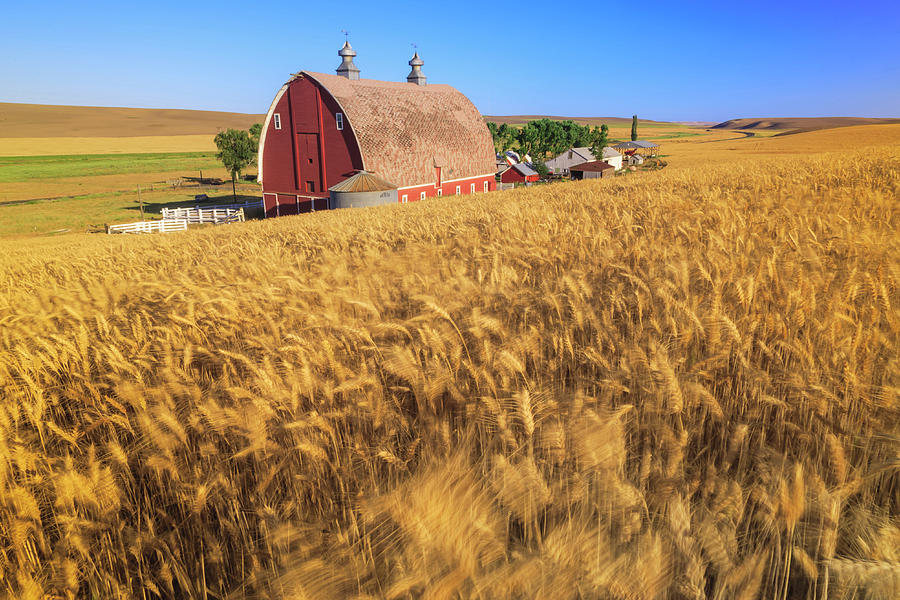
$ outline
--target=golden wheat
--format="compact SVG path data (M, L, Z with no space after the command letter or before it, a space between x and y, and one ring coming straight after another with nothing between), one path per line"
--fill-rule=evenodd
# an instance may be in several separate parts
M900 246L900 151L894 146L859 153L739 163L391 207L326 213L146 238L76 236L0 246L0 595L21 598L718 598L897 598L900 593Z

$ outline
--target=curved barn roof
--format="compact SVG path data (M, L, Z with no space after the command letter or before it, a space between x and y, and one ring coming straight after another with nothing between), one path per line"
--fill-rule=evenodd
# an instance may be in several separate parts
M491 135L480 113L466 97L451 86L430 84L423 86L402 82L390 82L366 79L350 80L341 76L303 71L295 77L307 77L318 83L335 98L358 141L365 169L401 187L427 184L435 181L435 167L442 167L442 179L445 181L495 173L495 158Z

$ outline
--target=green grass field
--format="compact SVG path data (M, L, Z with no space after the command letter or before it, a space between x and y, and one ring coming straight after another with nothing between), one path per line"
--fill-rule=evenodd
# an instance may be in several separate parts
M107 155L99 154L77 155L0 157L0 183L21 182L27 180L158 172L182 170L196 174L199 170L221 168L221 164L216 160L213 152L193 152L189 153L160 153Z
M105 224L125 223L141 220L140 205L135 191L91 194L56 199L37 200L0 204L0 237L56 233L61 231L70 232L103 231ZM194 195L200 193L207 193L210 202L224 204L233 203L231 184L213 187L207 187L203 190L193 187L142 192L145 221L160 218L162 207L195 206ZM258 201L262 196L256 183L242 183L237 186L237 202Z

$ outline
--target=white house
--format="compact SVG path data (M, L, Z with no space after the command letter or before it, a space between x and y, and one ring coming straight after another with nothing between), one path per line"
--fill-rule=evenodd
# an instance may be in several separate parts
M562 175L569 175L569 168L572 166L597 160L588 147L580 147L570 149L545 163L551 173ZM611 147L605 147L603 150L603 161L611 165L617 170L621 169L623 159L622 155Z

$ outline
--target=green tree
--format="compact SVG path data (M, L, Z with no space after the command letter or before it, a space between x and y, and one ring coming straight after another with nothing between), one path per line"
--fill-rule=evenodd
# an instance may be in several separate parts
M527 123L520 129L516 132L516 140L518 143L519 152L523 159L525 154L530 155L534 152L539 142L541 132L540 127L535 120Z
M631 132L631 140L635 142L638 138L637 127L637 116L633 115L632 121Z
M255 152L258 152L262 129L262 124L257 123L252 125L249 129L249 135Z
M608 144L608 127L606 124L602 124L598 131L595 127L594 139L590 149L596 160L603 160L603 150Z
M541 180L546 180L549 174L549 170L544 161L539 158L537 158L532 161L532 168L538 173Z
M216 155L217 159L221 161L231 175L233 187L233 195L236 201L236 178L240 176L242 170L248 166L253 160L255 155L254 146L250 133L242 130L229 129L216 134L214 141L219 151Z

